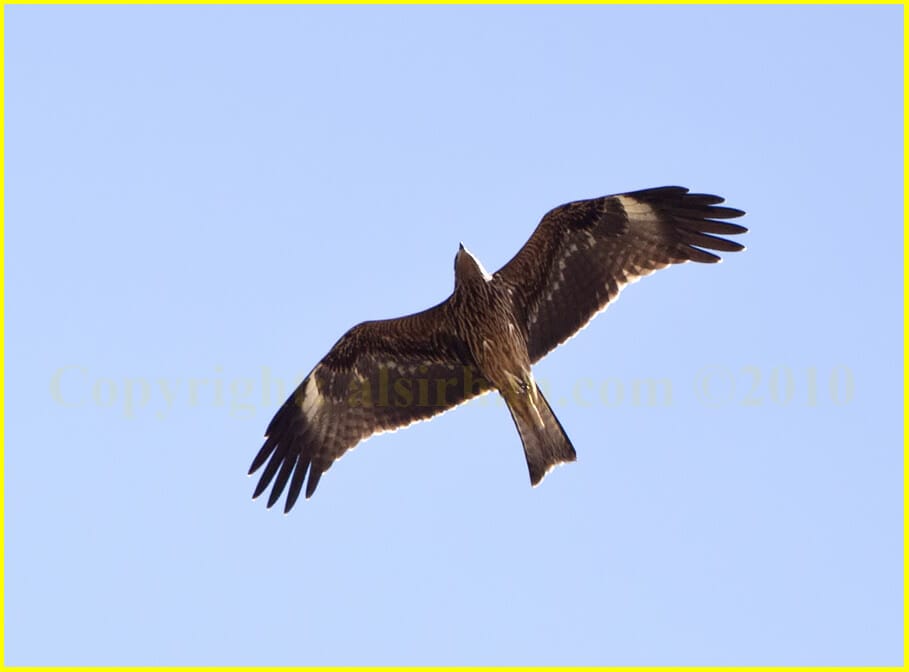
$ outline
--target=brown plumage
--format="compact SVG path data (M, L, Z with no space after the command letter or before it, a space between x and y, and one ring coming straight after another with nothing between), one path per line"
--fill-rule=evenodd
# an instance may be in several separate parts
M533 379L531 365L583 327L617 295L624 285L667 265L689 261L712 263L720 258L707 250L732 252L744 249L740 244L717 236L745 233L745 227L719 220L743 216L743 211L723 206L719 196L690 193L683 187L662 187L564 204L548 212L524 247L502 268L490 277L462 245L455 259L455 289L450 297L431 309L405 317L362 323L347 331L276 413L266 431L266 440L250 466L250 475L265 465L253 496L257 497L273 482L267 505L272 507L290 483L284 511L292 509L306 482L305 497L311 497L323 473L345 452L370 435L426 419L495 388L504 397L522 440L532 484L536 485L554 465L576 459L574 448Z

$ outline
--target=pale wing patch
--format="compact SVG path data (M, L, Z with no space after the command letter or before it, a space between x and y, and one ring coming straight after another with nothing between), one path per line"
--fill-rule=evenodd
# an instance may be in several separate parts
M302 400L300 402L301 410L306 418L312 420L324 402L324 398L320 391L316 380L315 371L310 375L305 386Z
M655 219L652 207L648 204L632 197L619 195L615 197L622 206L629 219L634 218L650 221Z
M627 196L616 196L617 199L624 209L629 221L629 227L639 236L656 242L662 240L664 235L664 228L658 213L648 204Z

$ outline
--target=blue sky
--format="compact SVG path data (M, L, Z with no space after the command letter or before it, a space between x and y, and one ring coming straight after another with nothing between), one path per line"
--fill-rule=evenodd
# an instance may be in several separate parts
M25 7L6 7L6 664L900 664L902 659L902 7ZM426 423L368 440L326 473L315 496L286 516L249 499L255 482L244 473L279 402L348 327L361 320L405 314L435 304L452 290L452 260L461 240L493 271L519 249L546 210L566 201L667 183L719 194L747 212L747 250L718 265L673 267L635 284L583 333L535 367L580 458L530 489L519 438L504 407L490 395Z

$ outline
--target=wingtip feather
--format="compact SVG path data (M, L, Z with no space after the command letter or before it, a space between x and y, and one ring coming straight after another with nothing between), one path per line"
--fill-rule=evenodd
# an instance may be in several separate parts
M308 461L304 461L301 457L298 461L293 474L285 503L284 512L286 515L293 508L297 501L301 492L309 465Z
M271 455L277 445L277 440L272 436L266 436L265 441L253 460L249 469L248 475L251 475L259 469Z
M323 471L320 467L315 464L310 467L310 471L305 493L305 498L310 499L315 492L322 475Z

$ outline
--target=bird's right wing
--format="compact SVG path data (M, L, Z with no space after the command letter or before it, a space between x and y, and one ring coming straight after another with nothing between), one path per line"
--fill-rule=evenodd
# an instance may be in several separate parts
M567 203L546 213L531 237L514 257L494 275L494 281L503 284L512 294L526 333L531 361L535 362L577 332L612 301L626 284L668 265L689 261L713 263L721 259L705 249L732 252L744 249L741 244L715 236L746 233L743 226L717 220L740 217L744 211L719 205L724 199L713 195L689 193L684 187L663 187Z
M270 508L290 483L284 510L289 511L294 506L308 474L305 492L307 498L313 494L322 474L343 454L364 439L374 434L399 428L440 413L491 389L479 373L465 345L453 334L448 317L449 305L445 302L431 309L402 318L362 323L349 330L333 347L277 412L267 429L265 442L250 467L249 474L266 465L253 494L256 498L274 481L268 501Z

